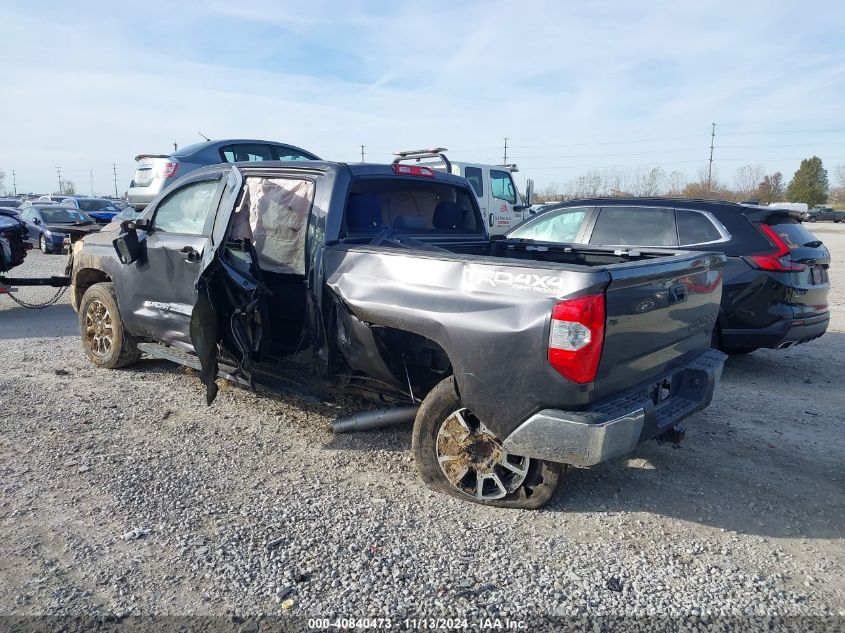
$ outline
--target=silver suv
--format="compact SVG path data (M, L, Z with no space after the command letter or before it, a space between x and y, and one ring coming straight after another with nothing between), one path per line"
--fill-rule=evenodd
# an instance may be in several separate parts
M320 160L317 156L299 147L270 141L242 139L229 139L203 142L188 146L171 154L141 154L135 157L137 164L135 174L127 193L128 202L137 209L143 208L157 195L173 182L193 170L203 166L221 163L280 160Z

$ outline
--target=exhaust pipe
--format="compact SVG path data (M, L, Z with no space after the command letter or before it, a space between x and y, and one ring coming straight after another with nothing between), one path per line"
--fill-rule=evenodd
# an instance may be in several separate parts
M407 406L384 408L375 410L356 413L350 416L340 417L332 421L332 429L334 433L344 433L373 430L397 425L414 420L419 407L417 404Z

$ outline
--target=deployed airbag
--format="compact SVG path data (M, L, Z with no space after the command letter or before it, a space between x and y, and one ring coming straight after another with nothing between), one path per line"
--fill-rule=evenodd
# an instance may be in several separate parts
M304 275L304 262L305 238L308 216L314 195L314 185L312 181L299 179L249 177L247 181L242 199L235 216L233 228L233 236L240 239L245 238L252 240L258 255L260 268L268 272Z

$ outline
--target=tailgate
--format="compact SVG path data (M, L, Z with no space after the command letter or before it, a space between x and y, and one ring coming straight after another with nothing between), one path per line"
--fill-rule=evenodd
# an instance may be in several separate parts
M788 289L789 296L783 298L783 302L789 304L793 309L792 318L810 317L828 312L830 253L821 240L809 231L806 226L785 214L774 214L766 218L765 223L785 245L790 250L785 259L798 266L793 266L794 270L787 272L772 273L784 277L783 287Z
M700 353L710 347L712 332L718 314L722 288L722 274L726 259L724 255L711 253L690 253L610 266L611 282L606 292L606 326L604 347L596 381L596 398L603 398L684 363L688 355Z

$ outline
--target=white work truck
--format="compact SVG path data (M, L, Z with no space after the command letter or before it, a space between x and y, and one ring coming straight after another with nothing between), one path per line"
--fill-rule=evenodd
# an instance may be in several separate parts
M446 148L427 149L396 152L395 164L403 162L417 162L434 169L465 177L471 185L476 195L490 235L504 234L523 220L523 216L531 204L533 181L528 180L525 195L520 194L511 175L519 170L516 165L494 165L453 161L446 157Z

